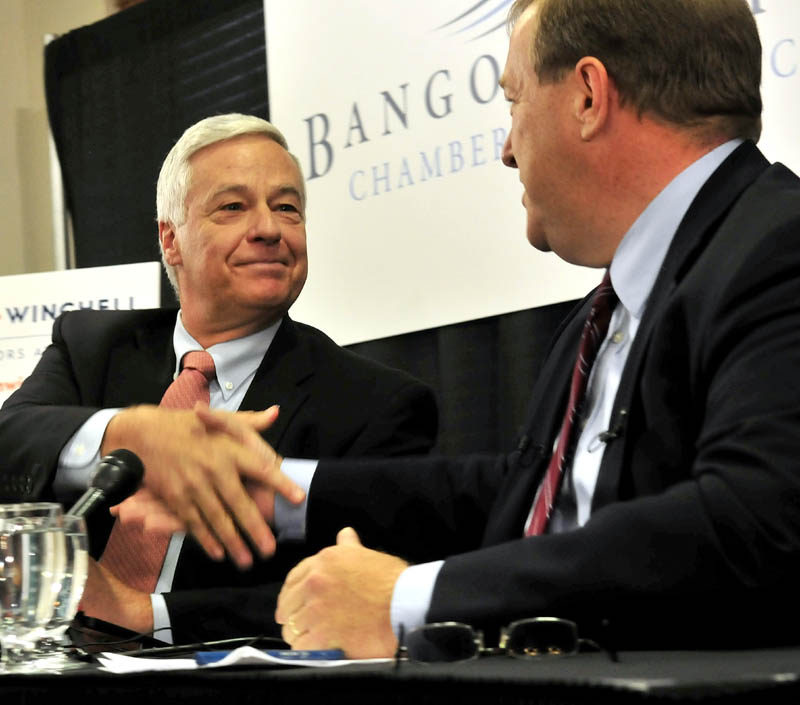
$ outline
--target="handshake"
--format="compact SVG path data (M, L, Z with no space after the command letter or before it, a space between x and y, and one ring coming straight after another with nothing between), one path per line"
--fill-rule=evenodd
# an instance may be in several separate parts
M109 424L101 451L120 446L124 435L127 447L141 457L145 469L143 486L111 510L123 525L141 526L145 533L163 534L189 530L212 559L221 560L226 552L240 568L248 568L254 560L242 536L246 536L263 558L271 555L277 546L272 531L276 492L294 504L303 501L305 492L280 471L282 459L258 434L276 421L279 409L274 406L260 412L224 412L197 405L191 410L164 410L157 407L133 407L118 414ZM282 637L294 648L343 648L352 659L391 655L398 645L389 620L389 605L396 579L408 564L399 558L365 548L352 528L340 530L336 544L300 562L287 576L277 604L275 619L282 626ZM120 583L103 565L92 562L84 603L91 604L94 614L118 623L123 611L129 627L142 631L153 628L149 600ZM150 434L157 423L162 431Z
M134 494L111 510L122 524L139 524L146 532L167 533L186 531L192 534L211 558L221 561L226 552L240 569L249 567L254 559L242 535L247 537L262 557L273 555L276 544L270 525L274 516L275 492L295 504L304 500L304 491L280 471L282 459L258 434L273 424L280 410L275 406L260 412L229 412L211 409L199 403L192 410L172 410L148 406L139 406L121 411L109 424L101 448L103 455L113 448L126 447L140 457L145 467L143 485Z

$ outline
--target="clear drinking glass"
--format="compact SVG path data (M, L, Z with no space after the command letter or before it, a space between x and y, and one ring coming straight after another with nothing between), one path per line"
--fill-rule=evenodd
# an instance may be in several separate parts
M5 519L10 519L20 517L24 517L58 523L63 515L62 505L54 502L28 502L26 503L0 504L0 524Z
M58 550L63 547L63 557L56 560L62 569L62 580L52 583L54 609L49 621L41 631L34 653L37 665L42 669L59 670L82 666L80 662L71 660L64 650L69 643L65 635L78 609L88 572L88 541L85 522L82 517L65 515L62 519L61 531L64 537L63 544L57 541L55 547Z
M17 672L29 670L32 652L43 628L51 618L55 607L53 598L56 584L62 582L66 552L60 505L48 503L27 503L14 505L0 505L0 645L2 649L0 672Z

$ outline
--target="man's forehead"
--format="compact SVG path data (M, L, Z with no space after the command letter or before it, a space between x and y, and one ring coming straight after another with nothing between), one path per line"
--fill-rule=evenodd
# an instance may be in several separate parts
M287 150L277 142L265 136L257 135L243 135L209 145L195 152L189 159L192 172L192 181L196 182L199 177L206 181L216 182L215 190L221 188L223 183L242 186L243 178L231 178L229 174L239 172L243 176L256 176L260 178L274 179L282 184L289 183L293 189L301 190L301 176L299 168Z
M520 89L519 84L525 71L531 67L530 56L536 10L536 4L534 3L526 8L515 23L510 37L508 58L499 84L506 92Z
M510 41L511 45L518 44L524 47L527 53L530 49L535 31L536 20L538 13L538 5L534 2L523 11L515 23L511 33Z
M263 150L272 153L276 156L283 153L290 159L288 152L283 146L268 136L256 133L249 133L221 140L204 146L193 153L189 159L190 163L195 163L213 158L225 159L234 155L249 154L255 154Z

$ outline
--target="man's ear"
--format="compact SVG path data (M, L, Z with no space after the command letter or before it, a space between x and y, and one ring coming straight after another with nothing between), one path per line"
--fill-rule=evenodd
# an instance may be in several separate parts
M573 107L574 115L580 126L581 138L586 141L593 139L606 125L609 117L610 103L613 92L609 77L603 63L595 57L584 57L577 62L572 75L575 94Z
M163 250L166 263L172 266L175 266L182 263L179 246L175 231L175 226L170 222L158 221L159 239Z

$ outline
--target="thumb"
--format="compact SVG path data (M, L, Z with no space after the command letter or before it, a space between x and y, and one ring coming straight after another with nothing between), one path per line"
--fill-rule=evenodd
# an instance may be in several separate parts
M337 537L337 545L353 545L360 546L362 545L356 531L351 527L345 527L338 532Z
M278 418L280 411L279 405L275 404L262 411L255 413L253 419L253 427L257 430L265 430L271 426Z

